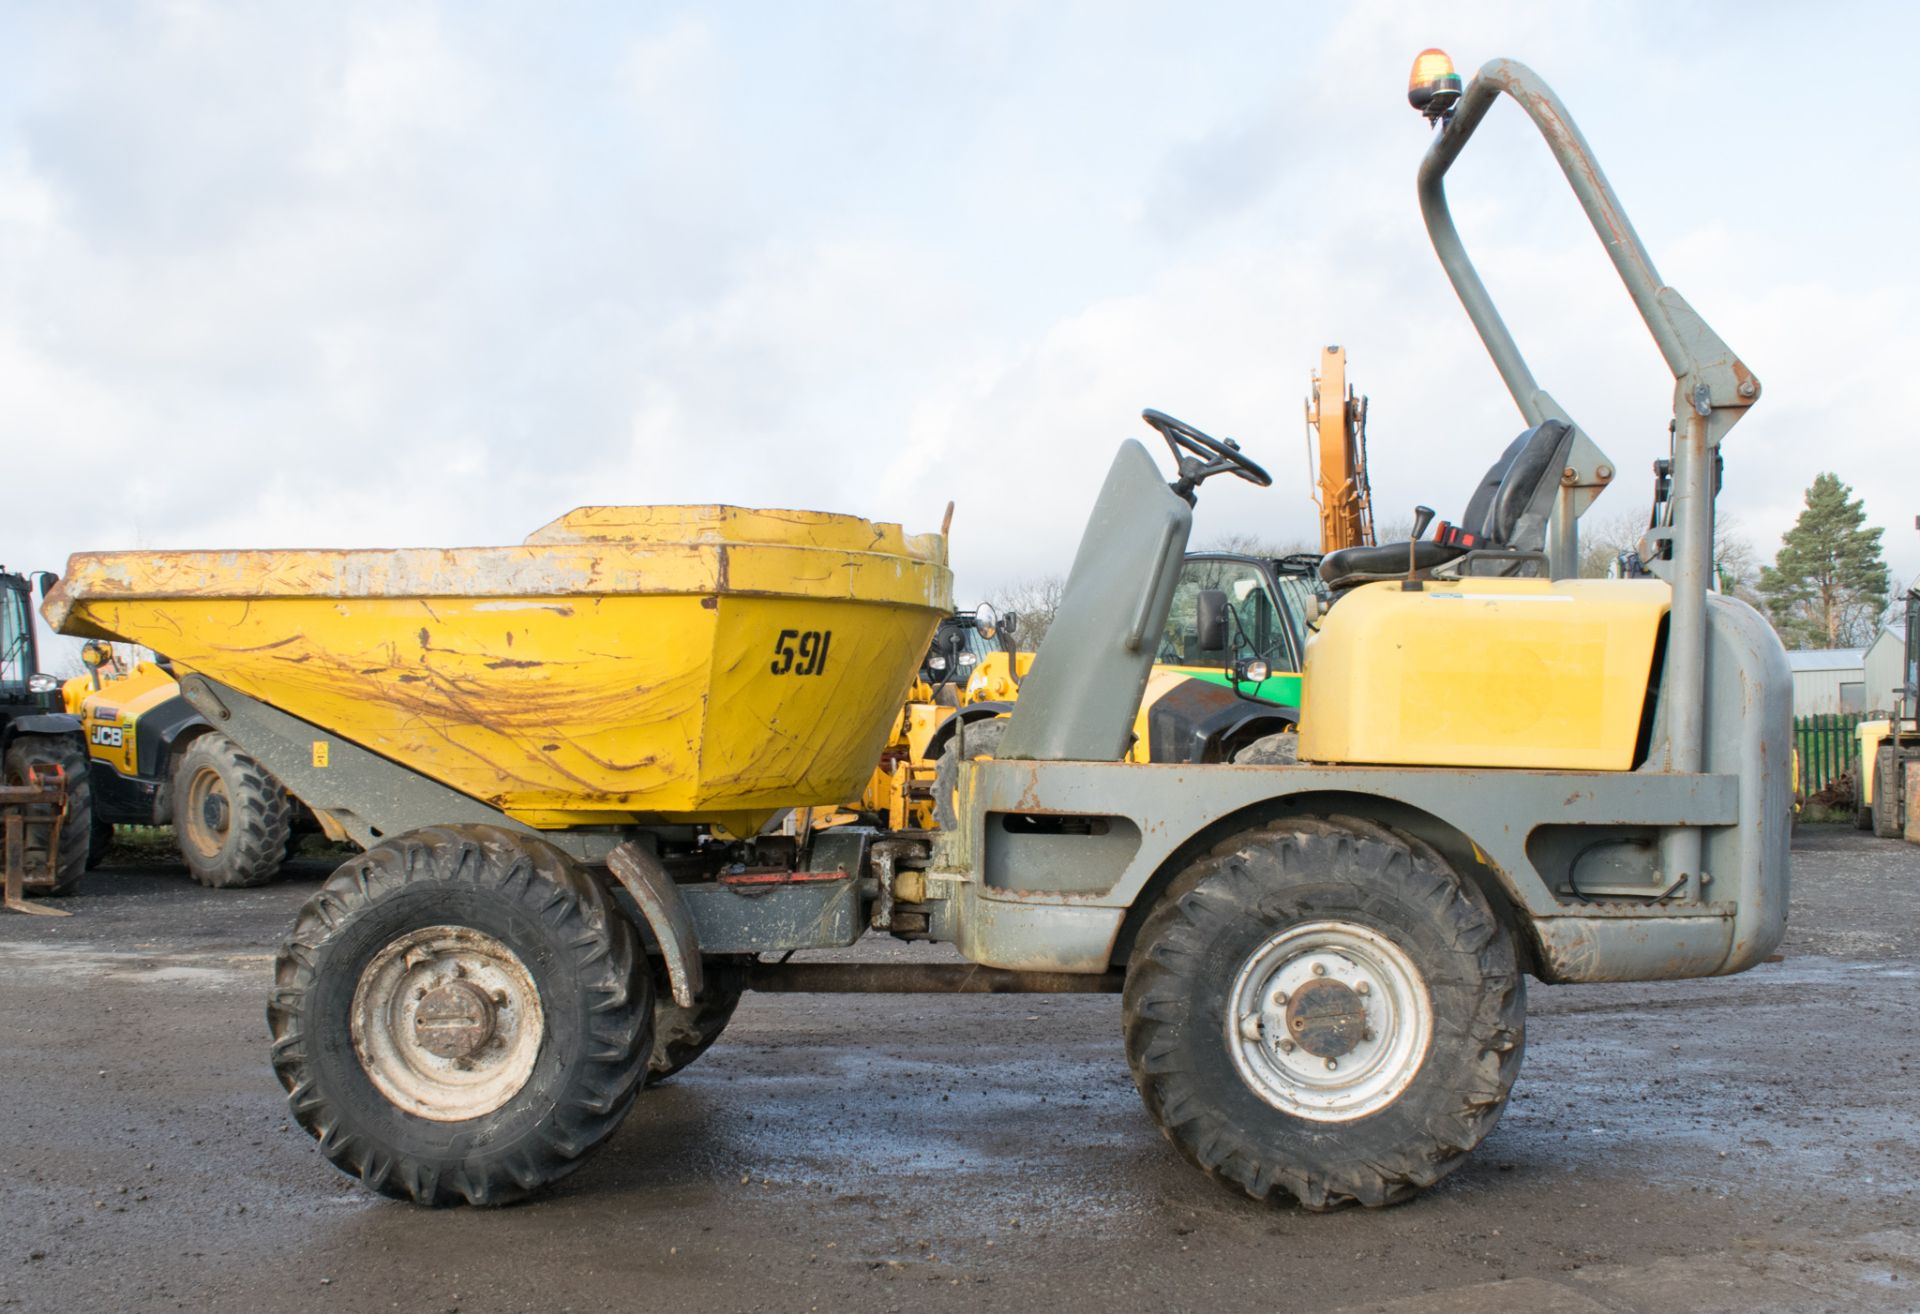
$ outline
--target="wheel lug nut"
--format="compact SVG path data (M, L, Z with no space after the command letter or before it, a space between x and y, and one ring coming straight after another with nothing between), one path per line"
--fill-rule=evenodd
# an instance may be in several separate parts
M1296 1047L1294 1043L1290 1040L1282 1040L1279 1046L1280 1050L1284 1053L1292 1053Z
M1326 968L1323 963L1315 962L1312 967L1312 973L1316 976L1324 976L1326 973Z
M1354 988L1357 995L1365 996L1370 994L1370 984L1362 980Z
M1272 997L1272 1002L1275 1007L1284 1007L1288 1001L1288 995L1283 991L1277 990Z
M1296 1032L1304 1030L1305 1024L1304 1019L1297 1018L1292 1021L1292 1027Z
M507 993L504 989L498 989L493 992L492 997L496 1005L502 1007L506 1007L509 1003L509 997Z
M1337 1069L1337 1060L1329 1057L1325 1062L1325 1066L1328 1071L1333 1071Z

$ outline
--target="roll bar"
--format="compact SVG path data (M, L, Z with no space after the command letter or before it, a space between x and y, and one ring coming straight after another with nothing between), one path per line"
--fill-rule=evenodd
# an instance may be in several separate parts
M1614 469L1565 411L1538 385L1468 256L1448 208L1444 177L1500 94L1511 96L1538 128L1583 208L1675 379L1672 457L1673 494L1665 523L1652 526L1642 544L1641 557L1673 587L1666 670L1664 770L1689 773L1701 770L1705 754L1706 597L1712 568L1719 442L1761 393L1758 380L1679 294L1663 282L1588 145L1561 101L1537 74L1516 60L1494 59L1477 71L1451 115L1444 118L1421 163L1417 182L1421 207L1437 256L1529 426L1559 418L1575 427L1575 451L1563 476L1549 543L1549 561L1556 577L1577 573L1577 517L1610 480ZM1684 882L1688 897L1700 896L1700 832L1670 831L1662 843L1667 875Z

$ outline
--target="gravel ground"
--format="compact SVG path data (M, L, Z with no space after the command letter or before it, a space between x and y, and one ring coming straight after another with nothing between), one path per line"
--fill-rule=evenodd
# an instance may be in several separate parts
M429 1212L376 1198L334 1172L290 1120L267 1064L263 1009L271 947L328 866L309 859L266 890L215 892L192 886L177 863L128 854L95 874L69 920L0 917L0 1157L6 1224L0 1240L0 1306L67 1311L136 1309L477 1311L701 1308L707 1310L1337 1310L1563 1312L1920 1309L1920 1085L1920 848L1824 826L1797 836L1793 921L1783 960L1736 978L1645 986L1535 988L1525 1069L1505 1120L1469 1164L1413 1204L1324 1216L1247 1204L1180 1162L1147 1120L1125 1070L1115 998L750 996L712 1054L641 1100L615 1139L554 1193L509 1210Z

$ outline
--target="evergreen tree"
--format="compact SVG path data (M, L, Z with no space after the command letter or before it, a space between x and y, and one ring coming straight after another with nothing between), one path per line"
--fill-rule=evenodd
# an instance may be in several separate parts
M1774 565L1761 570L1759 590L1785 643L1796 648L1861 646L1871 641L1878 618L1887 606L1889 579L1881 548L1882 528L1866 529L1863 503L1832 473L1821 473L1805 494L1805 507L1794 527L1785 533Z

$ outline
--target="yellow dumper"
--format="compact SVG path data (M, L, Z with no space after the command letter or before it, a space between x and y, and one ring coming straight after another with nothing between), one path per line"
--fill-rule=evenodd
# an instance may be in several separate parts
M1436 126L1421 172L1421 202L1437 252L1525 420L1444 535L1332 553L1320 567L1331 601L1306 655L1300 733L1256 762L1129 761L1205 480L1272 481L1239 446L1154 410L1143 416L1172 450L1172 475L1137 441L1086 467L1092 505L1060 606L991 756L954 755L953 824L933 833L854 826L771 834L780 810L845 802L865 785L950 592L945 540L841 516L704 507L579 510L509 549L77 556L47 611L66 632L141 640L173 656L194 706L326 821L364 845L306 904L276 958L268 1012L275 1068L295 1116L337 1166L382 1192L430 1204L512 1200L563 1176L612 1133L644 1084L689 1062L719 1035L743 990L1119 991L1127 1059L1148 1111L1181 1154L1234 1190L1321 1208L1402 1201L1456 1167L1498 1122L1524 1055L1527 982L1654 980L1742 972L1780 942L1787 907L1791 680L1777 636L1747 605L1708 591L1721 440L1760 395L1753 374L1658 275L1562 103L1523 65L1495 60L1467 85L1431 50L1417 60L1409 97ZM1616 467L1532 378L1452 230L1442 180L1478 122L1506 95L1542 130L1673 376L1672 436L1637 580L1577 581L1577 518ZM963 962L788 960L799 950L849 947L868 931L955 945ZM1249 620L1217 589L1207 651Z

